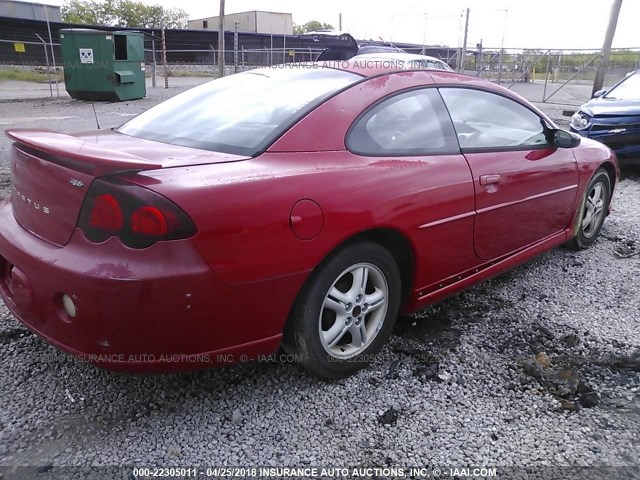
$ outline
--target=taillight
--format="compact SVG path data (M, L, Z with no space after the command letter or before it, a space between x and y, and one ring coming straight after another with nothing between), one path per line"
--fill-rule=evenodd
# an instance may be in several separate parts
M168 232L168 223L166 217L158 208L151 206L144 206L139 208L132 214L131 221L131 228L134 233L155 236L165 236Z
M161 195L133 183L115 177L108 179L98 179L93 182L84 200L78 223L87 238L94 243L102 242L112 236L116 236L126 245L133 248L145 248L160 240L173 240L191 237L196 233L196 228L188 216L175 204Z
M114 232L123 229L123 215L122 210L117 200L111 194L105 194L95 197L89 220L90 227Z

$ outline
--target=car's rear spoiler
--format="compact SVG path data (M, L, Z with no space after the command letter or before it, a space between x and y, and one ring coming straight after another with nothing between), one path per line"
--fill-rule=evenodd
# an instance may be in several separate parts
M92 174L94 176L100 176L123 171L158 169L162 168L161 164L154 163L140 157L116 150L106 148L96 143L50 130L22 129L12 129L5 132L7 136L22 146L32 149L44 154L46 160L63 165L66 167Z

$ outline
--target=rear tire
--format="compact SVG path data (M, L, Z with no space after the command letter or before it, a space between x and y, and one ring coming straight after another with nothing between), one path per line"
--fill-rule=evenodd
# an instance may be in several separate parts
M580 250L585 249L592 245L598 237L607 214L611 197L611 181L607 172L602 169L598 169L594 174L585 190L585 194L579 208L577 232L575 237L568 241L565 245L572 250Z
M377 243L365 242L351 245L331 255L315 270L297 299L285 331L284 342L285 349L309 372L324 379L334 379L346 377L369 365L389 337L399 312L401 295L401 279L398 267L392 255Z

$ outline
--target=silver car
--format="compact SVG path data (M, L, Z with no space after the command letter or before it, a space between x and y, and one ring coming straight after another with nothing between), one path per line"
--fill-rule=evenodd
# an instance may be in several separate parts
M416 54L392 52L378 52L380 53L360 54L351 59L366 62L381 62L388 65L391 62L397 62L398 65L393 65L399 68L408 70L431 69L445 71L453 71L449 65L443 61L437 58L429 56Z

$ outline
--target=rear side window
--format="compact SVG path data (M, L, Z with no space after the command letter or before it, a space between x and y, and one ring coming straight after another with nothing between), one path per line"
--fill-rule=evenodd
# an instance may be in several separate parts
M435 88L410 91L392 96L381 101L359 118L352 127L347 137L347 148L353 153L369 156L404 156L427 155L459 153L459 149L451 122L440 96Z
M482 149L489 149L493 150L526 148L548 145L547 130L543 124L542 120L537 114L515 101L493 93L466 88L441 88L440 92L444 100L452 119L461 149L465 150Z

